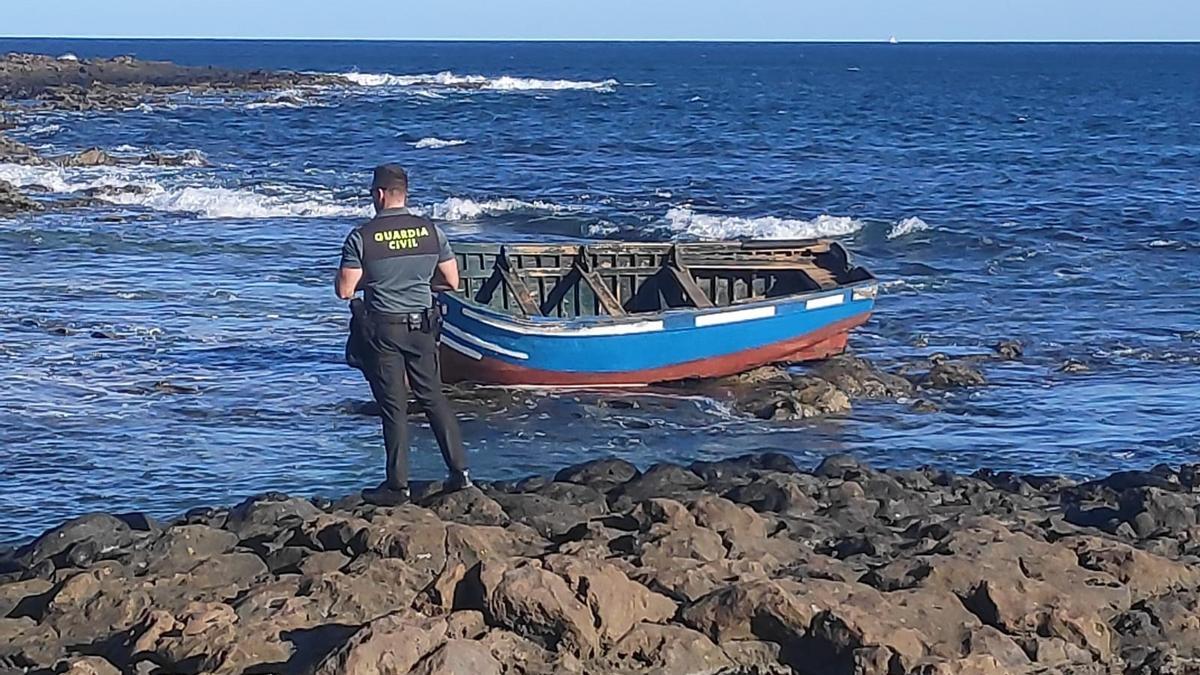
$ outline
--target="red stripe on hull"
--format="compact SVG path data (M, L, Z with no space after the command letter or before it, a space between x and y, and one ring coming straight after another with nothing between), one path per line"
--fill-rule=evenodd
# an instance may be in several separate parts
M480 360L471 359L445 346L440 350L444 378L449 382L471 381L489 384L551 386L638 385L684 379L721 377L736 374L770 363L807 361L823 359L844 352L850 330L867 322L869 312L840 321L796 339L723 356L633 372L571 372L542 370L519 366L485 356Z

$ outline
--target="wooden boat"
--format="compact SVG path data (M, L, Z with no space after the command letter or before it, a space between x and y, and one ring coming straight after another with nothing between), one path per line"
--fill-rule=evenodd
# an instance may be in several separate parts
M560 386L637 385L682 379L727 376L773 362L821 359L844 351L849 331L865 322L873 309L878 284L870 272L852 264L845 248L831 240L703 243L602 243L558 245L458 243L455 247L462 278L459 290L441 294L440 302L445 321L442 336L442 360L445 379L507 385Z

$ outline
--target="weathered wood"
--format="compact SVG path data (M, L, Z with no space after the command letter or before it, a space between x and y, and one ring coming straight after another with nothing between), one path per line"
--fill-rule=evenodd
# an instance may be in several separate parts
M710 298L705 294L689 271L685 268L677 265L668 265L667 268L672 276L682 289L685 295L692 303L696 308L705 309L715 307Z
M542 314L539 305L535 300L529 288L519 276L511 269L506 266L498 265L497 269L500 273L508 290L524 315L529 316L537 316Z
M600 277L593 270L577 267L580 278L590 286L604 310L611 316L626 316L625 311L616 297Z

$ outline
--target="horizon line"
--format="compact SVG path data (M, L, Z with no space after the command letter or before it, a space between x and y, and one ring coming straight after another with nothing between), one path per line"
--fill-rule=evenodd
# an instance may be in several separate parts
M309 42L449 42L490 43L680 43L737 44L983 44L1200 44L1200 38L1186 39L1130 38L1045 39L999 38L994 39L956 38L925 38L897 39L896 43L890 42L891 38L854 38L836 39L814 38L478 38L456 37L305 37L283 36L260 37L244 36L193 36L179 35L165 36L131 35L0 35L0 40L65 40L202 41Z

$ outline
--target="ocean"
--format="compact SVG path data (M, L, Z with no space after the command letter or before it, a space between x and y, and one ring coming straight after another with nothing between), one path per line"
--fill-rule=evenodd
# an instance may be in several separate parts
M545 472L589 458L615 454L644 466L775 449L810 465L831 453L852 453L883 466L933 465L967 471L982 467L1088 476L1128 468L1195 462L1200 442L1200 44L946 44L457 43L0 40L0 50L100 56L126 54L187 64L339 73L347 86L274 95L190 98L124 112L43 114L10 135L49 153L99 146L115 153L200 151L209 166L58 168L0 165L0 177L50 201L104 185L103 206L0 219L0 544L19 542L68 517L97 510L174 515L196 505L227 504L266 490L337 496L378 482L383 472L378 421L362 412L369 393L359 374L341 363L347 309L332 296L331 278L345 233L371 211L365 188L373 165L392 160L411 169L414 202L458 240L523 240L838 237L882 280L878 312L851 340L852 350L887 366L933 353L984 354L1002 337L1023 342L1025 359L986 366L989 386L940 395L938 412L915 413L908 402L859 402L850 414L809 423L770 423L737 416L720 396L677 389L622 393L469 391L457 402L476 476L499 479ZM413 476L438 479L444 469L424 427L414 435Z

